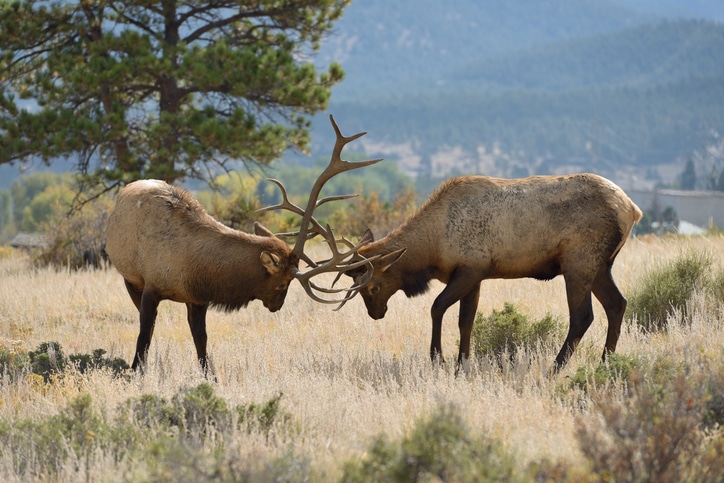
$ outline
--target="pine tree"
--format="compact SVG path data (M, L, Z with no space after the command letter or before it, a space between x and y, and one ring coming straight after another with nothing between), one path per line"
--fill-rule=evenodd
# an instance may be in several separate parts
M182 2L175 0L24 0L0 3L0 111L0 163L39 159L48 164L60 158L76 159L81 178L91 185L110 187L144 177L174 181L190 177L205 179L240 162L247 164L267 164L288 149L306 150L309 142L309 116L326 108L332 86L344 77L340 66L334 62L321 74L310 61L324 35L328 33L350 0L190 0Z
M695 167L693 160L691 158L687 160L684 170L680 176L680 185L682 190L693 190L696 188L697 178Z

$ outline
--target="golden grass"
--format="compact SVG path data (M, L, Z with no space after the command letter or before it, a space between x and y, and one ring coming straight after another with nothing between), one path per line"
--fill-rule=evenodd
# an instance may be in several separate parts
M218 378L214 390L232 406L265 401L282 391L282 405L300 426L300 435L268 439L244 434L226 444L242 459L262 459L283 455L290 450L308 459L318 473L334 480L341 474L341 462L361 455L376 435L384 432L392 438L399 437L420 417L442 402L458 406L469 424L499 439L517 455L521 464L546 458L576 463L582 458L575 437L575 417L587 413L568 399L555 397L557 390L579 366L598 364L607 329L602 308L594 302L596 319L566 369L554 379L545 375L563 340L536 353L524 355L531 363L513 363L502 371L492 367L475 367L465 376L455 378L452 367L434 368L428 358L430 331L429 309L441 285L420 297L407 300L401 292L392 297L387 318L376 322L367 316L362 299L356 298L339 311L312 301L293 283L283 309L272 315L257 300L237 313L208 313L209 353ZM58 341L66 353L91 353L96 348L105 348L110 356L132 360L139 318L115 269L71 273L32 269L22 257L0 259L0 336L33 351L40 342ZM100 371L68 378L51 385L25 381L0 385L0 420L39 419L56 413L74 396L88 392L101 412L112 416L127 398L148 392L169 398L182 387L202 383L183 305L164 301L160 308L146 375L123 382ZM695 301L695 313L689 326L674 328L664 335L643 335L631 322L625 324L617 352L651 357L663 353L686 359L702 352L720 353L724 344L721 307L712 307L704 299ZM718 268L724 259L724 238L645 237L628 241L620 255L613 273L625 295L646 271L692 247L712 254ZM486 313L511 301L535 320L549 312L567 322L567 309L561 277L547 283L527 279L484 281L479 310ZM457 353L457 305L449 310L443 326L443 350L448 361L454 361ZM90 476L104 474L104 470L143 477L136 463L100 460L87 471ZM0 475L10 475L8 457L0 458Z

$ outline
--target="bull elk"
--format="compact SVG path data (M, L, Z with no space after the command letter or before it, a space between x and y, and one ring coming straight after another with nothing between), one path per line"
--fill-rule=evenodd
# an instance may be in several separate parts
M140 327L132 369L143 367L152 337L159 303L168 300L186 304L187 316L199 362L204 372L208 372L206 318L209 305L230 312L244 307L257 298L273 313L282 307L290 282L297 278L313 300L325 303L337 303L341 300L323 298L315 292L332 293L347 292L341 303L355 295L361 286L338 289L325 288L315 285L312 278L322 273L342 270L369 263L365 261L351 261L358 247L340 252L331 229L322 227L313 215L314 209L325 202L347 198L354 195L330 197L317 201L323 185L332 177L343 172L377 163L381 159L352 163L341 160L342 147L366 133L343 137L335 121L329 116L337 137L330 162L313 186L305 210L288 201L284 191L284 206L303 217L293 249L260 224L255 223L255 235L229 228L211 217L188 191L157 180L141 180L128 184L120 193L108 222L105 249L111 262L123 277L128 292L140 315ZM304 252L305 241L316 235L322 235L332 250L332 258L316 264ZM311 267L306 273L299 271L298 264L301 258Z
M540 176L512 180L481 176L456 177L445 181L409 220L378 241L372 240L359 249L359 255L368 258L377 257L372 263L375 272L361 291L369 316L378 320L385 316L388 299L400 289L410 298L427 291L432 278L447 284L431 307L432 329L430 356L442 360L441 331L443 315L450 306L459 301L459 319L460 343L457 368L469 357L471 332L479 301L481 281L485 279L512 279L530 277L541 280L549 280L559 275L564 276L570 321L567 337L555 360L555 371L566 363L593 320L591 293L602 303L608 320L608 329L603 357L615 351L627 302L613 280L611 270L615 259L642 213L620 188L608 180L593 174L577 174L565 176ZM369 275L363 266L345 272L359 282Z

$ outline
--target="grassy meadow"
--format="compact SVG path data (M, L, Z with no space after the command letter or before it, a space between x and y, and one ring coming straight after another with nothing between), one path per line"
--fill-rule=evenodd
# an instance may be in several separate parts
M563 341L563 335L500 362L484 358L472 362L464 374L453 375L458 342L457 305L448 310L443 326L443 349L448 365L434 368L428 357L431 330L428 310L442 286L434 282L431 292L410 300L397 292L383 321L370 320L360 297L339 310L311 301L295 281L280 312L270 314L258 300L236 313L208 312L209 352L217 380L207 381L199 371L183 305L165 301L160 306L146 374L117 377L110 370L65 370L46 381L29 373L0 375L0 478L4 481L363 481L392 477L400 481L457 481L467 479L603 481L666 481L672 475L692 481L724 481L723 428L696 420L686 427L678 427L703 403L706 414L722 410L716 389L724 391L724 301L696 290L685 310L672 313L665 331L643 331L635 321L625 320L617 351L632 367L634 375L574 385L581 374L592 373L599 366L606 333L604 309L594 300L595 321L565 369L553 378L547 373ZM66 355L106 349L106 356L131 361L138 332L138 314L114 268L78 272L31 268L28 260L16 254L0 258L0 345L6 358L33 350L42 342L58 342ZM624 247L614 267L614 277L626 297L638 287L647 271L690 250L702 251L712 257L712 270L724 269L724 236L633 238ZM482 453L496 458L451 463L456 469L472 464L468 474L431 464L407 478L389 471L395 447L405 449L421 426L436 420L456 422L465 446L433 445L425 452L465 455L466 446L491 442ZM484 281L479 312L486 314L510 301L533 320L552 314L567 331L567 308L561 277L545 283L529 279ZM144 396L183 410L178 418L139 418ZM191 395L204 383L214 391L198 404L209 411L194 425L189 420ZM241 419L273 401L279 406L272 421L243 424ZM504 476L483 477L483 466L499 464ZM449 440L434 431L422 437L424 443ZM671 454L700 459L688 466ZM213 414L225 413L232 423L222 424ZM697 398L699 386L716 388ZM642 471L629 466L638 462L650 462ZM672 458L671 467L662 466L663 455ZM640 422L655 413L649 426Z

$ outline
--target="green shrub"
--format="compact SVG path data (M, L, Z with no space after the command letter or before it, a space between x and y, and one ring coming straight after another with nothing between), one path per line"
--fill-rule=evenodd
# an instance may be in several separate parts
M0 339L0 375L7 375L12 380L29 369L30 363L27 352L20 347L20 343L2 339Z
M550 314L535 322L530 323L527 316L518 312L514 304L506 302L502 311L493 310L488 316L478 313L475 320L471 338L471 354L475 356L486 356L493 355L498 357L504 354L513 355L520 347L532 347L544 343L552 337L557 336L559 331L558 321Z
M715 427L724 428L724 373L719 371L709 375L701 386L704 388L704 398L705 402L704 421L708 427ZM724 438L724 434L721 436Z
M608 356L606 361L601 363L592 370L590 368L582 366L578 368L570 380L570 386L579 388L587 391L591 385L600 386L604 386L608 383L623 382L629 382L631 376L634 370L640 366L640 362L636 357L623 355L624 354L614 353Z
M223 399L215 395L213 388L209 383L202 383L192 388L183 388L169 401L156 395L147 394L127 400L121 412L122 419L132 421L138 427L155 429L171 434L179 433L186 434L203 432L210 425L220 432L231 430L232 412ZM292 423L291 415L283 409L281 404L282 392L263 403L253 403L237 406L233 411L237 416L238 428L251 432L257 431L267 434L274 426L290 427Z
M106 368L111 370L114 376L121 376L126 370L131 369L129 365L123 358L117 358L111 359L103 356L108 352L103 349L95 349L91 355L87 354L72 354L68 356L69 362L75 366L82 374L93 369L102 369Z
M712 262L711 256L695 251L690 251L644 274L640 286L629 298L627 313L629 317L635 317L638 324L646 330L657 331L665 329L668 316L675 310L685 311L687 304L695 290L711 286L710 269Z
M708 292L712 295L714 299L720 303L724 303L724 270L718 270L717 272L711 275L707 282L705 287Z
M39 419L11 420L0 419L0 453L9 455L16 474L30 480L53 481L59 469L80 464L98 454L99 449L116 460L131 458L148 465L148 470L160 481L249 481L289 480L308 481L311 470L308 461L293 455L262 461L239 461L232 448L225 448L223 435L236 431L227 402L214 394L211 384L203 383L193 387L180 389L172 398L166 399L153 394L146 394L128 399L120 406L117 416L109 421L94 407L91 395L83 394L70 401L58 414ZM292 422L291 416L281 408L281 393L265 403L235 407L240 426L265 430ZM201 447L211 448L209 452L198 452Z
M23 420L14 423L12 429L0 435L0 444L7 448L12 448L13 465L18 473L22 473L29 469L40 470L44 473L33 475L33 479L45 479L72 458L79 462L90 456L95 448L108 443L108 428L99 413L93 409L91 395L83 394L70 401L68 405L58 414L39 421Z
M429 417L419 419L412 430L398 442L389 441L384 434L376 438L367 451L367 455L362 461L350 461L344 464L343 482L389 481L394 482L437 481L510 481L514 475L514 456L505 451L501 443L475 433L464 423L457 410L449 406L440 405Z
M119 417L121 421L131 421L142 430L148 430L159 431L163 433L167 432L173 428L183 428L183 412L181 407L172 404L165 399L154 394L144 394L140 396L126 400L124 405L121 409ZM179 432L174 429L172 433Z
M42 342L35 351L28 352L32 372L42 376L45 382L49 382L52 375L62 372L66 365L66 359L60 344L56 342Z
M45 342L40 344L36 350L28 352L29 365L32 372L42 376L45 382L49 382L53 375L62 373L69 364L73 366L81 373L93 370L108 368L112 371L114 376L118 377L124 374L130 367L126 361L121 358L109 359L103 355L107 352L103 349L95 349L92 354L73 354L66 357L60 344L56 342Z
M215 395L213 388L210 384L205 382L193 388L187 389L183 389L174 396L173 404L182 410L184 418L186 431L194 433L202 432L211 426L222 432L226 430L230 427L231 417L231 412L223 399Z
M291 417L281 406L280 402L283 394L280 392L278 395L271 398L266 402L262 404L251 403L247 405L237 406L238 421L241 428L245 428L249 432L259 431L267 435L274 425L280 423L284 425L291 423Z

